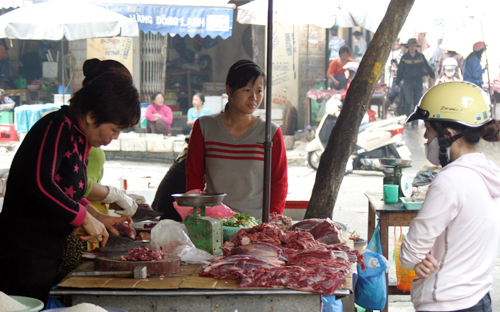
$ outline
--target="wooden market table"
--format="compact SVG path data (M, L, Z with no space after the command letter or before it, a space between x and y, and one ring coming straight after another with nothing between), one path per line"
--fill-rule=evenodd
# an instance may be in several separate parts
M389 226L409 226L411 222L418 214L418 210L407 210L401 202L393 204L386 204L383 200L383 193L365 193L365 195L368 199L368 238L369 240L372 236L376 226L376 215L380 220L380 234L383 256L389 259ZM410 293L401 291L394 285L388 285L387 294L390 295L409 295ZM382 311L387 312L388 310L388 299L386 306Z
M321 311L321 294L285 289L259 288L237 288L238 280L219 280L208 277L199 277L198 273L201 269L200 265L187 264L181 266L181 272L175 274L184 276L177 277L153 278L142 279L107 277L67 277L50 292L51 296L71 295L73 305L85 302L94 304L104 307L110 307L123 309L129 312L145 311L205 311L232 312L236 310L241 312L248 311L281 311L286 312L295 310L317 312ZM352 280L348 277L348 283L350 287L337 290L334 294L338 297L350 296L352 292ZM93 271L93 262L82 263L75 271Z
M59 283L56 288L51 290L50 296L71 295L73 305L85 302L94 304L104 307L110 307L123 309L129 312L170 311L182 312L203 311L231 312L260 311L287 312L291 311L314 312L321 312L321 295L304 291L300 291L281 288L267 288L259 287L237 288L239 281L235 280L218 280L211 277L200 277L201 265L197 264L181 265L181 271L174 274L182 276L173 277L140 279L109 277L75 277L70 274ZM344 311L355 312L354 303L352 273L346 276L346 285L334 292L335 297L343 299ZM72 272L93 271L94 263L88 260ZM351 263L351 271L356 273L356 263ZM353 248L353 241L347 240L346 245ZM343 231L344 237L348 238L351 234Z

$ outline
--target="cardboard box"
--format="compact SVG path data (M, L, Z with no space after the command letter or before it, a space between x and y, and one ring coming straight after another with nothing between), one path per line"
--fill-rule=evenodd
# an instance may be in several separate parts
M43 62L42 72L44 78L57 78L58 76L58 63L56 62Z

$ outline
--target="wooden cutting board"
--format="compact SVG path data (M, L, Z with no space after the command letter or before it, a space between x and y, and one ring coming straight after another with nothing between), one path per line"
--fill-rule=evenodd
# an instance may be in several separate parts
M132 271L134 267L139 266L147 266L147 274L172 274L176 273L180 271L180 259L178 256L170 255L165 259L153 261L122 261L118 260L120 256L119 254L111 254L109 255L96 257L94 264L95 271Z

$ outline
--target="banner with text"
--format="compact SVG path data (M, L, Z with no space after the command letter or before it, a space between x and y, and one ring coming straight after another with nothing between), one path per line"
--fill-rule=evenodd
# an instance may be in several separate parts
M169 34L173 36L177 34L183 37L188 34L191 38L198 34L202 37L210 36L212 38L219 36L224 39L228 38L232 35L233 17L234 9L228 8L206 7L159 6L147 5L111 4L98 4L137 21L139 25L139 29L146 33L151 32L155 34L159 32L163 35Z

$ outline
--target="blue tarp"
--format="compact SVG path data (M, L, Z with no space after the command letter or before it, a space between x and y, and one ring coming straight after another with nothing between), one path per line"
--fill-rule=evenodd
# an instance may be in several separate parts
M154 35L159 32L163 35L169 34L174 35L179 34L182 38L186 35L193 37L198 34L203 38L207 36L214 38L218 36L225 39L232 35L233 19L233 15L234 9L228 8L206 7L159 6L149 5L107 4L97 4L137 21L139 25L139 29L146 33L151 31Z

